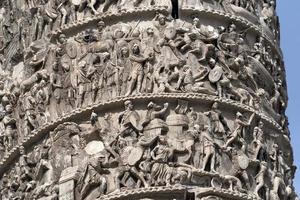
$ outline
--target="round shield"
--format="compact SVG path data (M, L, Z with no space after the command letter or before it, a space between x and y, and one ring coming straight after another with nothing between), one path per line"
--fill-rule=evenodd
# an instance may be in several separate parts
M242 154L238 156L238 163L240 167L240 168L244 170L248 168L249 164L250 161L248 156L244 154Z
M215 83L218 82L223 74L223 71L221 67L215 66L214 69L211 70L209 74L209 79L211 83Z
M128 157L127 163L132 166L136 164L139 160L140 161L142 157L144 152L142 148L140 147L136 147L132 149Z
M133 110L129 116L129 119L128 119L131 124L136 130L141 131L143 128L139 122L140 120L139 114L138 116L137 112L134 111Z
M81 4L81 0L71 0L71 1L73 5L77 5L77 6Z
M74 42L70 42L66 44L66 52L68 56L72 59L76 58L77 56L77 47L75 43Z

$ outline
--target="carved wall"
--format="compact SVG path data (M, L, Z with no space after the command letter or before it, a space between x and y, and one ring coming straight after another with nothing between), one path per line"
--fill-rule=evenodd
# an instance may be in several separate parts
M285 71L280 48L279 22L276 13L276 2L271 0L47 0L5 0L0 2L0 120L0 199L25 199L54 200L58 199L83 200L103 199L108 200L134 199L165 200L222 200L237 199L292 200L297 199L293 185L295 170L287 118L285 112L287 101Z

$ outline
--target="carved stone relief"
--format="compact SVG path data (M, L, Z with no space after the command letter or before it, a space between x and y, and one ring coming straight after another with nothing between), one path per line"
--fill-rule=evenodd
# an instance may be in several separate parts
M71 0L13 1L5 0L0 6L0 191L1 199L132 199L267 199L296 199L293 184L295 170L289 136L288 123L285 113L287 102L285 73L282 59L277 47L279 39L278 20L275 10L276 2L267 0L261 1L230 0L218 1L200 0L196 1L116 0Z

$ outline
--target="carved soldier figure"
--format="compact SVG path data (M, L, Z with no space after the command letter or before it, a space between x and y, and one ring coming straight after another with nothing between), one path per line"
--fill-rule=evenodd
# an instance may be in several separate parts
M56 0L58 1L58 5L56 9L61 13L61 21L60 25L61 27L64 26L67 22L67 18L69 13L68 12L66 8L64 7L66 7L68 2L70 1L68 0Z
M273 165L273 169L271 170L275 171L278 171L278 153L279 149L277 148L279 148L277 144L273 144L271 147L271 149L269 151L269 156L271 161Z
M265 3L263 4L263 8L261 12L262 19L265 21L268 26L270 26L270 28L273 28L273 25L274 21L273 21L275 17L275 2L273 1L268 2L270 3Z
M70 64L65 64L67 65L62 65L63 72L62 75L62 84L64 93L62 94L65 102L66 107L64 110L65 112L69 111L73 108L75 107L75 90L73 86L72 80L73 80L71 76L72 76L71 69L69 68L71 68Z
M282 174L279 172L274 171L272 177L272 189L270 191L270 199L275 200L279 200L281 199L279 195L279 193L280 195L282 190L279 189L281 188L286 188L283 178L283 174ZM285 196L285 190L283 195L282 193L283 196Z
M185 65L182 70L181 72L178 80L176 89L180 89L186 92L200 92L208 94L215 94L214 92L210 90L205 87L203 82L195 81L198 79L204 76L207 74L205 70L196 74L193 73L190 65Z
M105 193L107 189L107 181L105 176L104 173L107 173L104 166L102 161L103 159L103 155L99 155L99 157L94 158L90 158L90 160L86 167L82 177L79 180L79 184L83 184L80 187L80 198L83 199L87 198L89 196L89 198L93 197L94 198L100 197L101 195L106 194Z
M11 105L9 104L5 106L6 114L3 119L4 127L5 125L4 138L4 142L7 150L12 148L14 144L14 140L15 142L17 140L16 136L16 120L13 116L13 109Z
M226 128L227 126L227 124L224 117L218 107L219 107L219 105L216 101L215 104L214 102L211 108L211 111L205 112L204 114L208 116L210 120L210 126L211 131L216 137L220 137L222 138L225 136L226 132L225 126Z
M62 94L62 87L63 89L62 83L62 79L60 73L58 69L58 63L54 62L52 66L53 71L50 76L50 81L52 88L53 94L52 92L54 99L55 97L56 102L58 105L59 107L60 103Z
M125 138L129 136L131 140L136 140L139 132L143 130L142 129L140 122L140 116L137 112L133 110L133 106L132 102L128 100L124 102L125 110L119 117L119 121L120 127L119 133L121 137ZM130 141L128 142L132 142L134 141Z
M229 53L233 55L236 55L238 50L238 43L239 35L236 31L236 25L232 23L233 24L230 24L228 28L228 32L222 33L219 37L219 45L221 45L224 50L225 50Z
M95 102L97 98L99 88L100 70L97 68L101 67L100 64L100 57L97 55L92 55L90 59L91 60L87 71L87 77L91 82L91 86L92 98L93 102Z
M252 88L255 92L258 88L258 86L253 76L257 74L248 66L248 62L246 57L245 59L243 55L239 55L234 61L239 68L238 74L238 78L241 78L239 79L247 85L245 86Z
M37 124L35 108L36 106L36 101L34 97L35 95L35 89L34 91L32 87L31 91L27 92L25 95L24 102L23 102L25 114L25 126L24 136L28 136L31 132L33 130L37 128L38 124Z
M134 90L135 89L136 89L136 93L140 93L141 91L143 76L144 76L143 71L143 66L148 57L144 57L141 53L140 48L138 43L134 43L132 46L132 52L130 56L130 59L132 63L132 70L129 79L130 83L129 84L128 90L126 94L126 96L131 95Z
M156 119L160 119L163 118L168 108L169 104L167 103L165 103L163 108L162 108L156 104L152 102L150 102L147 107L146 119L145 120L143 123L143 125L144 127L149 124L152 120Z
M45 23L42 12L42 8L40 7L38 7L37 10L37 12L35 16L35 32L34 39L32 40L36 40L41 39L44 32Z
M245 151L245 144L246 144L244 139L243 136L244 127L250 126L253 119L255 115L255 113L252 114L248 122L244 121L243 116L244 115L239 112L236 113L236 118L234 122L234 129L230 134L226 143L223 147L224 149L228 147L230 145L236 140L242 144L242 149L244 153Z
M87 92L87 85L89 82L89 81L86 75L86 61L80 61L77 66L75 66L74 70L75 82L77 87L76 102L76 106L77 108L82 106L85 98L85 96Z
M20 173L20 178L26 180L32 180L33 176L33 175L30 168L28 164L28 158L26 154L24 146L22 146L19 148L20 156L19 161L20 169L21 175Z
M166 184L167 186L171 184L171 173L170 168L168 164L171 160L173 156L174 152L174 149L168 145L168 144L166 136L159 136L159 141L157 145L151 152L151 156L154 161L153 166L152 164L151 176L154 180L155 185L164 185Z
M258 194L260 190L264 185L265 183L266 173L268 172L267 163L263 161L262 163L261 161L260 167L260 171L258 173L255 177L256 185L255 189L255 193L258 197L260 195Z
M260 120L258 126L254 128L253 135L253 139L254 137L253 143L255 143L254 155L254 159L257 159L261 161L264 157L264 155L263 153L265 144L264 143L264 133L263 129L264 123L261 121Z
M119 56L117 61L118 67L118 73L120 88L119 94L121 95L125 95L127 89L129 76L130 76L130 73L132 66L131 67L132 64L129 57L129 50L127 46L125 46L120 49L120 56Z
M42 123L47 122L50 116L49 116L50 114L48 110L48 106L50 102L49 103L50 97L50 93L48 85L46 81L45 80L41 80L38 86L38 90L36 95L37 111L39 116L39 120L43 121L42 122Z
M215 144L213 136L209 131L209 126L205 125L203 131L201 131L200 140L203 146L203 153L204 157L203 158L202 168L203 172L206 168L209 168L209 171L213 173L216 172L215 169L215 163L216 155Z

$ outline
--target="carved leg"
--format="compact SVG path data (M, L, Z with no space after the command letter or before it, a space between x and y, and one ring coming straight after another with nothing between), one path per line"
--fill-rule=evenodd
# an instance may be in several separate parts
M254 193L258 196L259 196L258 191L259 193L259 190L263 187L264 183L265 182L260 181L257 186L256 185L255 192Z
M138 7L143 0L135 0L134 2L134 6L137 7Z
M216 156L215 149L214 151L213 149L211 154L213 155L211 155L210 170L212 172L216 172L215 169L215 162Z
M59 10L62 15L61 23L60 27L61 25L61 27L66 24L67 18L67 14L68 14L66 9L64 7L60 7L60 10Z
M105 0L103 10L102 8L102 13L106 12L113 3L117 3L118 0Z
M130 96L128 95L132 94L133 91L136 83L137 79L136 77L132 77L131 81L130 81L127 93L126 92L125 96Z
M143 74L139 74L137 78L137 84L136 91L137 93L141 93L142 82L143 78Z
M235 139L236 141L237 136L236 132L230 139L228 139L226 143L223 147L223 148L227 148Z
M149 185L144 178L145 177L141 175L134 166L130 168L130 172L140 180L141 180L144 186L145 187L149 187Z

